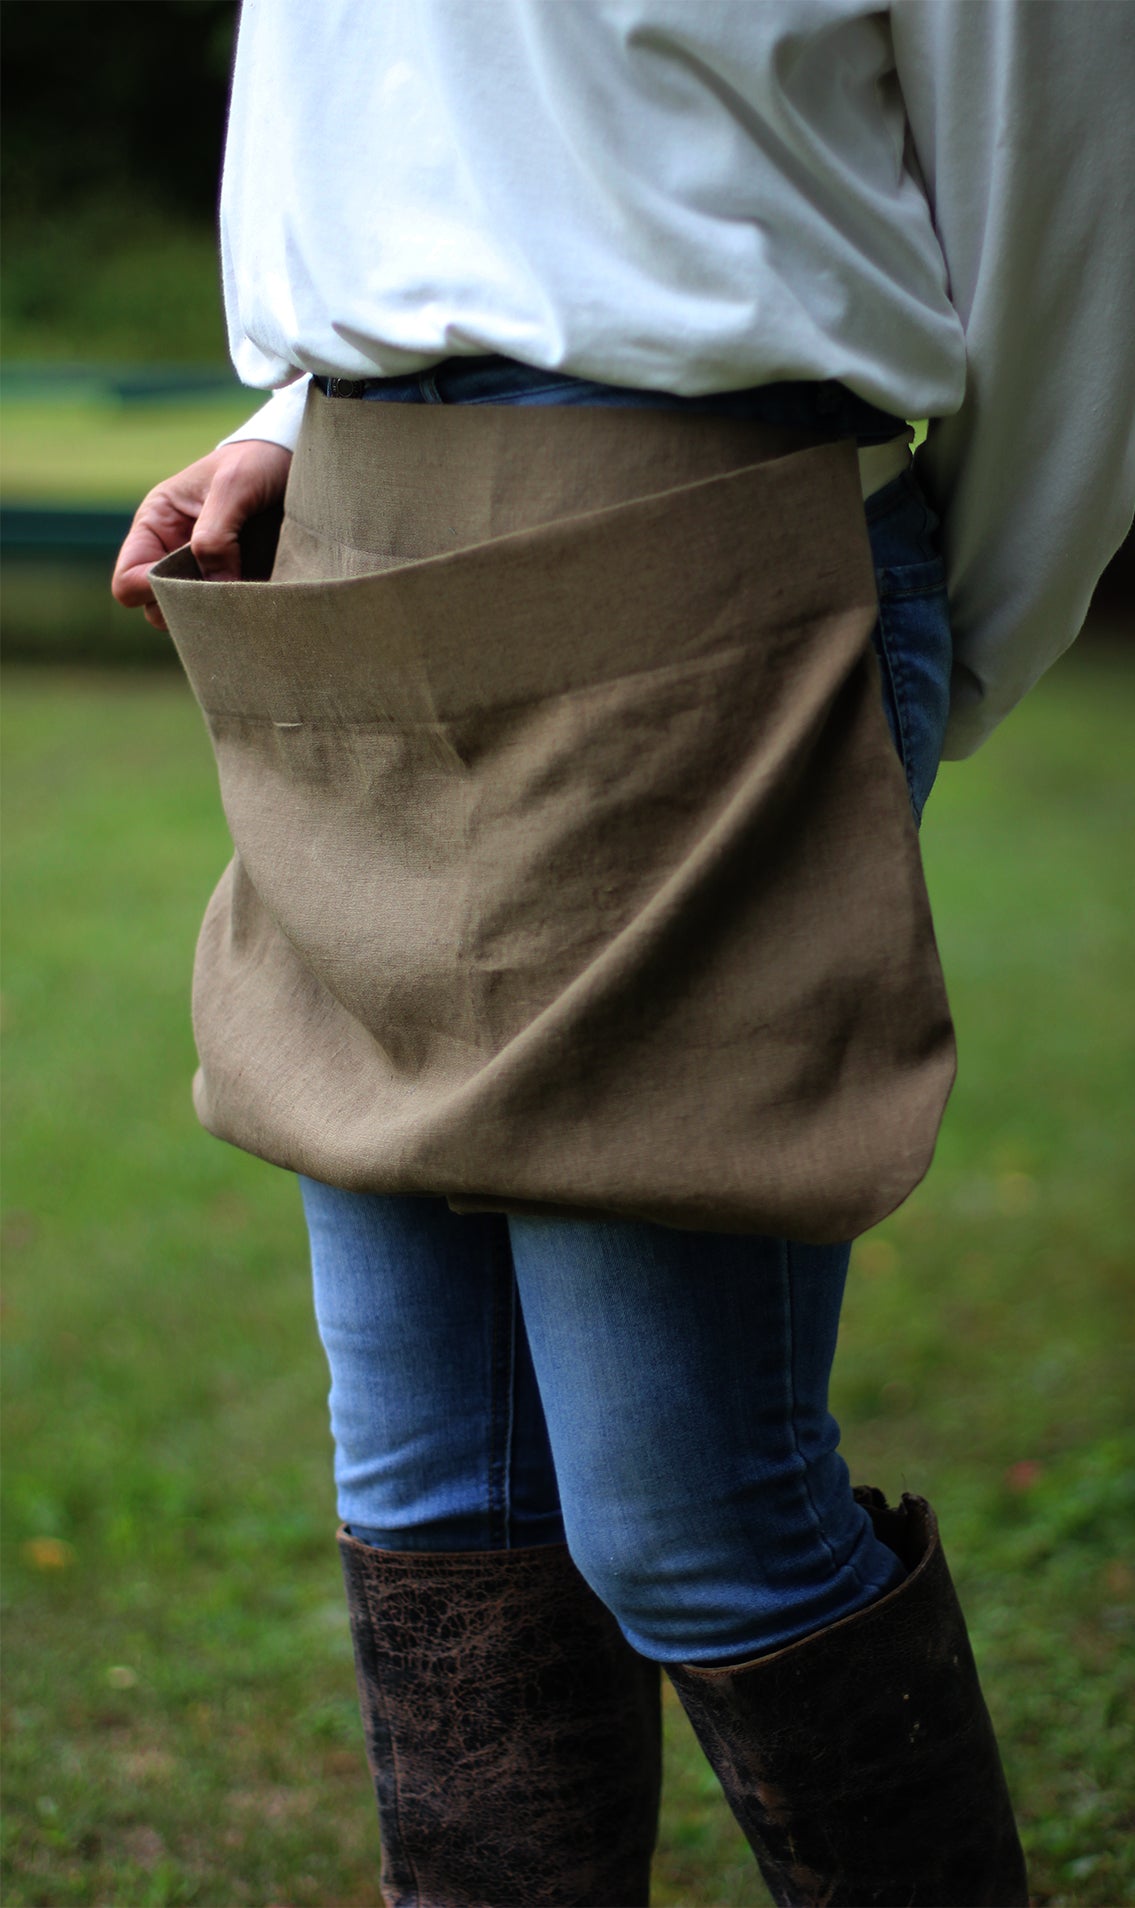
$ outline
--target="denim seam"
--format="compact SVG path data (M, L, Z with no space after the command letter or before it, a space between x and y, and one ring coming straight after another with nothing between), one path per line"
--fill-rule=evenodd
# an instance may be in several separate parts
M930 557L917 564L883 566L881 575L884 580L880 593L889 603L931 598L946 590L945 567L940 558ZM918 573L917 580L905 583L896 580L913 570Z
M503 1457L502 1503L505 1549L514 1549L513 1502L513 1484L516 1440L517 1340L519 1320L519 1301L517 1284L514 1271L510 1268L510 1283L507 1404Z
M785 1239L782 1265L785 1285L788 1341L786 1363L788 1372L793 1443L796 1455L802 1467L802 1479L815 1530L823 1547L827 1553L831 1570L835 1576L843 1569L849 1569L862 1589L868 1588L857 1563L850 1558L842 1564L838 1562L834 1547L824 1527L812 1489L811 1470L800 1447L796 1387L796 1349L797 1337L794 1313L793 1242Z
M933 597L938 591L912 591L904 595L880 594L878 624L880 635L879 646L885 656L891 687L900 739L900 753L915 821L920 824L925 805L916 798L909 739L911 724L911 681L908 667L900 648L894 649L888 640L887 605L893 603Z
M498 1241L493 1240L490 1372L489 1457L487 1483L487 1507L489 1548L497 1550L509 1548L509 1511L508 1466L512 1429L513 1356L515 1308L515 1283L512 1267Z
M908 706L902 677L901 660L896 656L887 640L887 632L884 596L880 590L877 623L879 638L877 645L873 645L881 670L885 669L895 713L898 735L898 752L907 786L909 798L917 819L918 812L913 791L910 755Z
M911 771L909 742L910 716L909 678L906 663L901 651L890 642L885 607L880 604L880 623L894 692L902 742L904 768Z
M944 593L944 586L934 587L912 586L908 588L888 589L886 597L887 602L894 604L923 600L928 601L937 595Z

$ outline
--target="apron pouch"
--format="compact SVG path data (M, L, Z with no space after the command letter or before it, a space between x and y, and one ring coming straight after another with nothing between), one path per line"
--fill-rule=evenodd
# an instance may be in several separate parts
M900 1203L927 1170L955 1067L953 1037L905 781L887 730L870 638L877 605L853 444L802 450L408 561L334 578L202 583L187 551L157 565L152 584L209 727L235 853L201 928L194 987L198 1114L210 1132L288 1168L351 1190L444 1195L457 1210L557 1211L830 1242L864 1231ZM526 411L528 434L567 414ZM422 429L443 431L455 413L432 410Z

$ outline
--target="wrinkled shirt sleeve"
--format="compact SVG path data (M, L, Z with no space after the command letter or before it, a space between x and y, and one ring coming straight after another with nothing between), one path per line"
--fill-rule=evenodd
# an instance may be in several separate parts
M923 484L943 523L955 648L952 712L945 753L954 759L970 754L1080 631L1094 585L1131 524L1135 500L1135 137L1135 7L1117 0L894 0L892 24L896 64L912 141L949 272L950 296L966 330L966 387L960 410L933 422L918 461Z
M220 442L227 444L257 439L275 443L289 450L294 450L298 438L310 380L308 376L300 376L278 390L239 428Z

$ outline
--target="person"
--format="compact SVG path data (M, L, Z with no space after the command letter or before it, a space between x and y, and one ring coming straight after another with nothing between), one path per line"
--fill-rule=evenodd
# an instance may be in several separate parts
M1135 494L1128 290L1132 274L1129 11L1086 0L698 0L342 0L313 34L301 0L245 0L222 182L223 285L237 373L273 396L234 437L149 493L122 548L113 590L175 636L212 731L236 853L203 927L195 988L199 1113L210 1130L300 1173L330 1386L344 1571L390 1904L645 1903L659 1791L659 1664L669 1674L778 1903L1026 1903L1025 1867L996 1745L930 1506L852 1488L826 1399L851 1237L898 1201L926 1167L953 1057L914 844L939 757L969 755L1075 635ZM287 491L282 527L267 560L252 546ZM913 467L907 418L932 420Z

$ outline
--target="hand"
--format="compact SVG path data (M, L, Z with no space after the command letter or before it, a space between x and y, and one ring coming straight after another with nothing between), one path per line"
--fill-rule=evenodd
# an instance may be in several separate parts
M160 558L188 542L205 580L237 580L240 576L239 531L247 519L283 498L292 452L265 440L244 440L219 448L153 488L141 503L119 555L111 583L112 594L124 607L142 607L147 621L163 631L167 627L149 584L148 571Z

